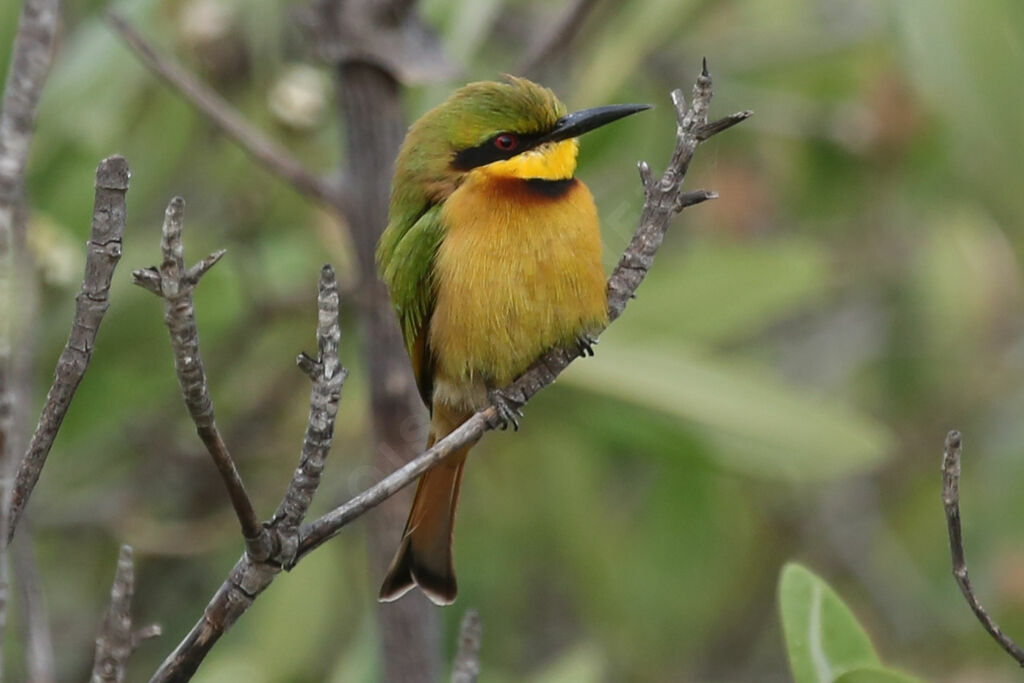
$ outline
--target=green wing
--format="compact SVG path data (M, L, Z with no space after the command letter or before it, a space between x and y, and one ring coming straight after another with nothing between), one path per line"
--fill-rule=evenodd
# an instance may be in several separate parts
M403 232L400 225L390 224L382 236L377 253L378 264L382 278L390 290L392 301L398 316L405 343L411 359L421 397L429 407L431 401L433 377L433 360L427 343L430 319L435 299L433 272L434 257L445 233L440 218L440 205L429 208L410 228Z

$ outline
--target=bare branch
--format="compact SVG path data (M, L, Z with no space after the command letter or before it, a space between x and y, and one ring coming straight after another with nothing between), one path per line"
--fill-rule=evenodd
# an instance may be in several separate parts
M469 609L464 615L460 626L459 647L454 661L451 679L451 683L476 683L480 671L479 654L482 637L482 624L477 610Z
M416 0L310 0L292 7L291 16L304 31L310 47L322 61L336 67L357 64L369 66L404 84L434 83L451 79L460 71L446 56L433 30L423 21L415 10ZM361 201L357 191L350 187L353 204Z
M13 46L11 60L0 112L0 255L5 253L24 239L24 223L17 221L18 208L23 200L25 170L39 102L52 59L59 19L59 0L26 0L23 6Z
M701 128L698 134L700 140L703 141L740 123L754 114L751 110L744 110L707 124Z
M14 361L15 318L20 317L15 285L24 266L18 252L23 252L28 212L25 203L25 171L41 93L51 65L59 19L59 0L24 0L14 39L9 68L0 105L0 646L4 641L8 602L7 539L13 527L9 512L15 443L15 391L12 385L17 374ZM3 656L0 650L0 679L3 671Z
M46 601L33 549L33 542L29 527L23 526L22 532L12 546L14 572L22 607L21 611L25 627L25 656L28 678L35 683L53 683L56 679L56 668L53 641L48 618Z
M90 362L98 329L109 306L109 291L115 268L121 257L126 211L125 198L129 183L129 167L124 157L112 156L102 161L97 168L95 197L91 230L83 282L76 300L76 310L68 341L57 362L54 381L47 395L38 425L18 469L9 510L10 518L7 541L12 538L21 515L36 484L70 404Z
M347 203L343 193L309 171L282 146L271 140L245 120L240 113L218 94L169 57L161 54L127 21L115 12L109 10L106 14L106 23L116 32L142 63L186 100L266 170L284 180L303 195L334 208L337 213L344 215Z
M333 428L339 405L341 390L348 372L340 363L338 349L341 334L339 322L339 296L334 270L328 265L324 265L319 283L317 336L319 352L315 360L301 353L296 362L313 381L310 415L308 420L299 464L270 525L279 533L280 563L286 570L294 566L298 542L298 531L319 485L333 436Z
M682 183L695 150L707 137L707 110L712 94L711 79L705 69L696 82L691 105L685 108L680 90L672 93L678 111L676 144L669 164L661 178L655 182L646 163L641 162L640 167L645 186L646 197L637 229L608 281L608 311L610 323L619 317L648 272L673 217L687 206L713 197L714 193L683 193ZM450 453L476 440L499 423L496 409L491 406L476 413L453 432L373 486L302 528L298 552L300 558L338 533L342 527L403 488ZM580 349L552 349L539 359L522 375L501 392L519 404L524 404L538 392L553 382L566 367L584 352Z
M302 528L298 551L298 560L337 534L344 526L389 498L415 480L418 476L438 463L451 453L476 439L490 428L489 424L497 418L497 410L492 406L475 414L454 431L421 454L371 487Z
M135 582L133 552L130 546L122 545L120 551L111 592L110 604L97 636L94 664L91 681L95 683L121 683L124 679L127 659L143 640L161 635L161 628L156 625L151 625L139 630L133 630L131 610Z
M357 263L358 310L370 393L372 446L370 467L385 473L419 454L421 440L410 434L410 425L423 424L423 410L388 290L376 274L375 248L387 221L394 162L408 126L401 103L401 85L417 79L408 66L438 64L431 55L433 39L425 41L426 51L407 49L415 40L416 12L409 13L396 32L366 14L377 2L341 2L337 0L312 0L306 23L312 41L333 69L344 150L341 173L353 198L347 221ZM389 653L381 661L381 680L407 683L433 683L442 675L440 618L434 606L424 599L412 599L376 612L381 652ZM388 565L411 501L402 496L390 501L368 520L366 531L371 577Z
M538 70L560 52L564 51L571 43L578 33L590 13L597 5L600 0L574 0L562 13L552 26L548 32L543 35L515 67L515 73L522 75L529 75Z
M681 194L676 205L676 210L680 211L685 208L710 200L717 199L719 195L715 192L704 190L698 190Z
M221 249L209 255L189 268L182 279L191 286L196 286L202 276L215 265L216 265L225 254L227 250Z
M955 430L948 433L946 438L942 466L942 497L950 544L953 575L961 591L978 620L997 643L1020 665L1024 668L1024 650L1005 634L983 607L975 594L968 576L968 570L963 547L961 521L959 506L959 482L961 474L962 439L960 432Z
M299 463L273 521L267 526L276 552L272 558L254 559L248 552L241 557L208 605L201 619L155 673L151 681L185 681L190 679L214 644L248 608L259 594L267 588L282 568L290 568L295 562L299 527L317 488L333 438L334 423L347 370L339 363L338 352L340 334L337 281L333 269L326 265L322 270L318 288L317 359L302 354L298 361L313 381L310 402L310 413Z
M185 200L175 196L166 209L161 242L163 261L160 267L133 271L134 282L157 294L164 300L165 320L170 336L176 371L184 400L199 436L206 447L221 477L238 519L248 552L258 560L269 558L272 549L269 535L257 516L236 466L215 422L214 410L201 357L193 297L193 291L201 275L216 263L224 252L216 252L188 270L185 265L182 235Z

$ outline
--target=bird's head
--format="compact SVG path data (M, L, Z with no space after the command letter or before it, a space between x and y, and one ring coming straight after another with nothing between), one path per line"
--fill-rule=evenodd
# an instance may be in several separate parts
M424 206L442 201L473 173L527 179L536 178L554 180L571 178L575 170L578 147L577 136L630 114L647 109L649 105L611 105L570 113L552 91L523 78L508 76L504 82L485 81L468 84L451 95L448 100L425 114L412 125L397 159L392 199L392 213L402 204Z

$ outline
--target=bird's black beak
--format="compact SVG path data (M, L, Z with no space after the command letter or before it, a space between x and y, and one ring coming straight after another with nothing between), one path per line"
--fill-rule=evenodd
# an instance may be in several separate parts
M652 105L642 104L622 104L620 105L610 105L586 109L563 116L556 123L555 128L545 135L540 142L548 142L559 141L573 138L634 113L650 109Z

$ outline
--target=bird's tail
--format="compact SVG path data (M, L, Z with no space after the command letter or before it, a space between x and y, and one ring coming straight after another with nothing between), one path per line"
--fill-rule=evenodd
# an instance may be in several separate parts
M388 569L379 594L382 603L396 600L417 585L432 602L439 605L447 605L455 602L457 587L452 554L452 539L462 473L466 457L473 444L469 444L452 454L421 476L399 547ZM448 434L466 419L468 415L454 416L440 406L435 406L428 442L428 448Z

